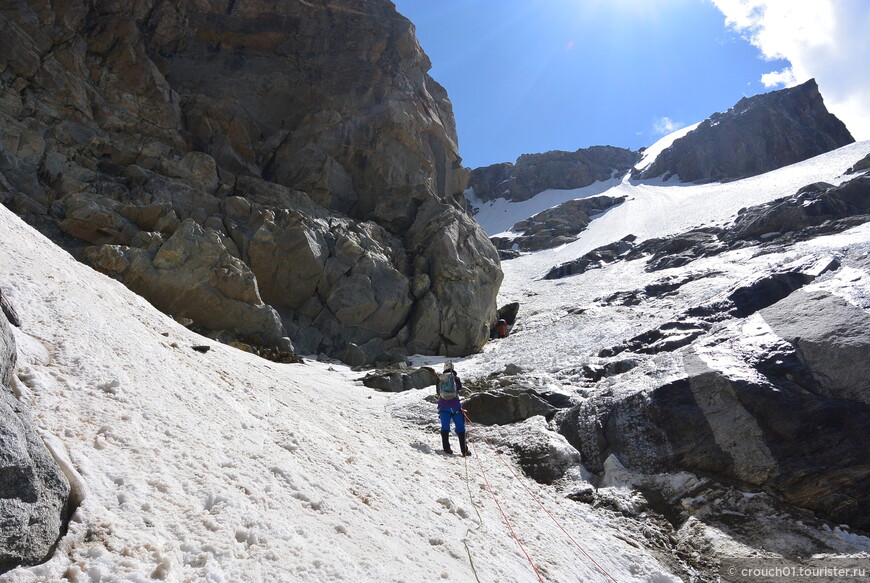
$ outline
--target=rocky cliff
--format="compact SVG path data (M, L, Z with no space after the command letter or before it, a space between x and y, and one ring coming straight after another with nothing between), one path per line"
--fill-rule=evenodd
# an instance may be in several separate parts
M574 189L584 187L596 182L625 174L640 158L638 152L610 146L594 146L573 152L553 151L541 154L525 154L519 157L515 163L502 163L472 170L469 183L478 199L486 201L502 198L515 202L526 200L547 189Z
M798 86L742 99L725 113L716 113L662 152L649 167L633 173L634 179L647 179L662 176L666 179L674 175L687 182L729 181L760 174L816 156L853 142L853 138L843 123L827 111L815 80L812 79Z
M358 365L417 352L457 355L477 350L486 339L501 278L496 251L464 209L467 172L461 167L451 106L445 91L426 73L431 65L415 39L413 26L386 0L293 1L147 0L130 5L109 0L33 2L6 5L0 13L4 33L0 45L0 200L78 257L122 281L163 310L214 333L226 330L236 339L256 344L289 346L288 335L299 352L325 352Z

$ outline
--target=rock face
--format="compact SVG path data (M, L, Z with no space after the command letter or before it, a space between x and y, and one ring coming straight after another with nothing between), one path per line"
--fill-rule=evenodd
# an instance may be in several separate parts
M652 164L641 172L634 171L633 178L640 179L678 175L681 181L692 182L729 181L759 174L798 162L854 142L853 138L843 123L826 110L815 80L810 80L799 86L742 99L726 113L716 113L662 152Z
M762 374L743 379L709 368L693 349L685 355L686 377L646 390L615 398L592 399L567 413L561 423L562 434L582 452L584 466L594 472L603 472L606 458L614 453L623 465L633 471L650 474L686 471L738 486L764 489L782 500L812 510L833 521L865 529L869 528L868 493L870 466L865 453L870 443L865 428L870 419L868 382L846 372L834 378L826 377L835 362L821 360L820 355L833 353L845 343L857 350L870 350L864 329L847 337L842 327L869 323L865 312L829 296L805 296L798 292L762 314L775 330L782 328L789 333L814 331L810 357L799 346L782 341L747 357ZM822 306L824 319L809 317L796 326L792 310L804 315ZM739 343L735 337L720 332L716 342Z
M0 200L84 261L121 280L172 315L191 318L197 326L268 344L288 334L298 351L367 360L410 352L465 355L485 343L501 278L497 253L465 210L466 171L461 167L451 106L444 89L426 74L431 65L415 40L413 26L386 0L246 2L145 0L131 7L107 0L92 2L23 2L0 9L4 35L0 42Z
M30 423L29 414L13 394L10 384L16 361L15 341L7 318L0 313L0 517L0 574L20 565L33 565L47 560L56 543L66 528L67 508L70 486L65 476Z
M480 200L487 201L502 198L515 202L526 200L547 189L574 189L587 186L597 181L607 180L615 175L623 175L639 160L640 154L630 150L609 146L594 146L574 152L554 151L541 154L526 154L519 157L515 163L502 163L472 170L469 185Z
M870 405L870 363L866 357L870 348L870 315L865 311L832 294L818 291L809 293L799 290L761 312L763 317L774 333L795 347L796 355L811 376L814 392L821 397Z

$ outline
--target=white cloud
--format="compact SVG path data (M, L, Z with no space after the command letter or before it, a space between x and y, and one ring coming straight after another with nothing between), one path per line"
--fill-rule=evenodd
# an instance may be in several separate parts
M770 88L795 86L797 82L793 69L789 67L782 70L768 73L761 76L761 81L764 86Z
M664 135L669 134L685 126L682 122L676 122L667 117L662 117L654 120L653 123L653 128L656 134Z
M810 1L780 0L711 0L726 17L726 24L745 36L768 59L787 59L792 67L766 74L760 79L767 87L790 86L814 77L817 81L828 109L843 120L857 140L870 139L870 61L866 58L870 51L870 11L866 0L814 0Z

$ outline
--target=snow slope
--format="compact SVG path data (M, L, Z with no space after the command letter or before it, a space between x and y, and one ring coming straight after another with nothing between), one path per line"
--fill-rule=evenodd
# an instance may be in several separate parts
M607 181L599 181L581 189L565 190L549 189L525 201L515 202L510 202L503 198L499 198L492 201L484 202L475 196L473 189L469 189L466 194L472 208L481 209L474 217L485 231L491 236L499 235L501 236L510 235L510 230L513 225L540 212L571 200L596 196L616 187L621 183L621 179L613 178Z
M22 328L16 330L20 360L15 384L47 443L67 469L81 503L54 557L45 564L0 575L0 583L143 581L536 581L527 553L545 581L612 581L592 560L620 582L662 583L676 580L645 546L644 536L608 512L569 500L558 488L541 486L523 476L500 445L502 428L471 428L473 459L439 455L434 405L424 400L427 390L390 395L365 388L348 368L308 360L303 365L278 365L194 335L116 282L86 268L0 206L0 286L21 315ZM615 180L579 192L551 193L534 203L539 206L612 189L629 196L628 202L596 219L574 244L505 262L502 301L521 300L521 324L508 339L488 344L483 352L455 363L463 377L486 375L510 363L522 365L540 385L571 389L571 368L590 360L590 347L612 344L669 316L665 299L656 313L628 308L601 308L592 300L618 290L631 290L668 275L644 273L642 262L628 262L554 282L539 279L551 267L632 232L642 240L728 219L739 208L787 195L811 181L842 182L842 172L870 150L865 141L769 174L724 185L640 184ZM751 258L751 251L735 252L687 267L706 276L680 291L700 302L717 294L735 277L750 276L762 263L798 261L812 247L870 246L870 230L865 225L838 237L810 242L786 254ZM492 229L504 229L507 214L523 218L539 209L504 206L484 208L479 219ZM870 540L834 530L830 548L870 548ZM565 456L573 455L563 439L553 433L550 448ZM517 431L546 431L539 417L522 425ZM204 343L212 347L204 354L190 348ZM583 487L579 470L568 477Z
M347 368L310 361L300 365L275 364L195 335L116 282L80 264L0 206L0 284L21 317L22 327L15 330L20 359L15 383L41 434L65 467L80 505L54 556L45 564L0 574L0 582L229 581L536 581L527 553L545 581L610 581L571 539L620 582L662 583L675 580L635 538L604 514L523 477L517 478L481 437L497 438L498 429L471 431L475 458L438 455L434 405L422 401L429 391L414 391L396 396L364 388ZM530 493L571 535L570 539L549 519ZM503 510L523 546L521 550L502 517ZM190 348L204 343L212 347L204 354ZM406 412L403 419L392 414L397 407Z
M542 280L543 276L553 267L581 256L591 250L634 233L638 241L682 232L701 225L725 224L742 208L763 203L792 194L805 185L820 181L837 184L854 177L843 172L870 152L870 141L865 141L765 174L729 183L694 184L656 181L634 182L626 178L600 193L627 196L626 202L595 218L575 242L550 250L526 254L502 263L505 278L500 291L499 306L516 301L521 303L520 324L508 342L487 345L482 356L468 364L481 375L501 370L509 363L523 363L527 369L542 371L561 371L590 360L592 347L614 344L663 322L673 315L664 310L654 314L629 308L600 308L592 301L617 291L638 289L652 282L684 271L676 270L650 274L644 271L644 261L621 262L607 268L559 280ZM700 303L721 292L737 278L747 278L766 261L779 261L779 257L763 257L751 262L752 250L744 250L721 260L691 264L687 269L702 272L719 270L728 273L720 277L707 277L685 289ZM520 215L519 204L502 201L497 205L483 206L476 217L483 226L498 222L491 215ZM560 201L583 197L592 186L574 191L560 191ZM542 194L549 202L556 190ZM674 309L686 307L680 302ZM575 313L578 308L585 310L582 314ZM498 225L489 235L497 234Z

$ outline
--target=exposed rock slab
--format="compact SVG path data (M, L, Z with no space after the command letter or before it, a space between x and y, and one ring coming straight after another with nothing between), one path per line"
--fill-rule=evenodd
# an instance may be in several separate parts
M807 292L800 290L760 312L775 333L795 347L797 356L811 374L820 395L827 398L858 402L870 406L870 361L867 357L870 352L870 314L841 298L822 291Z
M594 472L604 472L607 457L614 454L627 469L644 474L689 472L746 489L763 489L784 502L807 508L830 520L863 529L870 525L870 515L866 511L870 468L865 452L870 443L865 429L870 417L866 396L870 388L855 377L829 379L825 363L807 357L785 340L745 344L741 324L721 329L716 336L684 350L685 375L648 389L611 393L604 391L558 417L562 434L582 453L584 467ZM843 337L819 332L815 355L835 348L854 328L856 313L833 298L815 300L827 304L827 309L812 311L806 301L808 294L798 292L769 308L772 320L782 330L797 323L781 315L798 306L804 307L805 330L842 330ZM744 373L724 372L707 365L717 350L737 350L748 367ZM859 330L855 342L865 351L863 330Z

